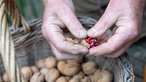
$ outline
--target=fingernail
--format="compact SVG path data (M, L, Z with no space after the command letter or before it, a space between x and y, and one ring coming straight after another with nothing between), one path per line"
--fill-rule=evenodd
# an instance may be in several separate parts
M88 35L91 36L95 36L97 32L95 28L91 28L88 32Z
M87 35L86 30L82 29L83 30L78 31L79 38L85 38Z

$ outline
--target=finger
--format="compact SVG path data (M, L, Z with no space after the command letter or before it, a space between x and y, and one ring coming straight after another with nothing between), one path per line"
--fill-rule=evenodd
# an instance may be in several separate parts
M128 44L122 48L118 51L111 54L108 54L104 55L105 57L116 58L123 54L123 53L127 51L127 50L131 45L133 43L129 43L131 44Z
M75 14L70 8L66 7L64 7L64 9L59 11L58 15L61 19L62 21L73 35L77 38L86 38L87 37L87 33L85 29L84 27L83 29L83 27L75 15Z
M54 46L53 44L50 44L53 52L56 58L60 60L69 59L77 59L81 57L83 56L81 55L75 55L64 53L59 52Z
M65 28L65 26L62 22L60 18L55 14L53 13L49 13L45 12L44 14L42 28L44 26L48 26L54 24L52 25L57 25L61 28ZM47 14L46 15L46 13L47 13Z
M110 38L108 38L110 39L106 42L96 47L90 49L89 54L95 54L96 52L96 55L102 55L114 53L116 51L122 48L129 40L129 38L120 34L115 34Z
M128 42L128 44L123 47L116 52L109 54L104 55L104 56L112 58L116 58L123 54L123 53L127 51L130 46L140 38L138 38L133 40L132 40Z
M56 25L49 25L46 27L47 26L43 26L43 34L44 34L46 39L49 41L61 52L73 54L87 54L88 53L88 49L87 48L83 46L78 44L74 44L65 40L65 37L64 37L61 29Z
M107 10L106 12L105 10L105 12L98 22L97 22L95 26L88 30L87 33L89 37L99 37L103 35L111 26L112 28L112 24L113 26L116 21L118 17L118 15L113 13L113 12Z
M113 53L109 54L106 54L104 55L105 57L116 58L123 54L123 53L127 51L127 49L131 46L133 42L131 41L132 42L128 42L130 43L126 45L117 51ZM114 27L112 31L114 34L116 32L117 28L118 27ZM108 38L109 39L111 36Z
M114 34L112 33L106 33L102 35L103 36L98 37L99 43L100 44L107 42L109 38Z
M108 41L96 47L92 48L89 50L89 54L93 54L100 55L110 54L115 52L122 48L123 47L128 43L133 40L133 41L137 40L138 36L138 30L137 32L135 28L132 27L134 26L126 27L125 29L125 26L123 27L124 26L117 28L116 32L108 39Z

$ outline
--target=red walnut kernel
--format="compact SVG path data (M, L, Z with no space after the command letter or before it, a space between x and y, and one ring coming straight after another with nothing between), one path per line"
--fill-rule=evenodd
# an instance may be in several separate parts
M99 45L98 40L95 38L88 38L90 37L86 38L85 40L90 46L90 48L94 47Z

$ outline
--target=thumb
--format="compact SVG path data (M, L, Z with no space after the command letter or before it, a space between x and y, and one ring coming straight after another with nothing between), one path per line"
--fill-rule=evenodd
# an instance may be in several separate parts
M65 10L68 11L66 13L64 9L62 12L61 10L59 14L58 14L62 21L66 26L71 33L71 34L77 38L86 38L87 36L87 30L86 32L85 28L83 28L82 24L81 24L75 15L75 13L70 9Z
M95 26L88 30L87 33L89 37L99 37L103 35L116 21L118 16L116 15L112 12L106 12L105 10L105 12L98 22L97 22Z

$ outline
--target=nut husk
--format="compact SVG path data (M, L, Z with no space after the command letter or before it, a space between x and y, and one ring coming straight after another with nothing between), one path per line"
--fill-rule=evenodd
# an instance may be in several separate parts
M2 78L4 82L10 82L10 79L7 73L4 73Z
M92 82L112 82L113 78L113 76L111 72L107 70L103 70L97 69L94 74L94 75L91 76L91 78Z
M93 74L96 70L96 63L92 61L88 61L88 62L82 64L82 69L84 73L84 74L89 75Z
M79 43L88 48L90 48L90 45L84 40L83 40Z
M37 67L40 69L45 67L45 59L40 59L37 63Z
M79 62L78 64L77 61L73 60L67 60L65 61L59 61L57 67L60 72L65 75L70 76L77 74L80 70Z
M32 71L30 67L23 67L21 70L22 73L24 78L27 80L25 81L29 81L31 79L32 75Z
M57 69L53 68L51 70L50 68L46 76L45 77L46 81L49 82L53 82L57 80L57 79L60 75L59 71Z
M48 57L45 61L45 67L49 69L53 68L57 66L57 61L55 57L52 56Z
M40 71L39 70L36 66L35 66L31 66L31 69L33 74Z
M80 80L82 81L80 82L92 82L90 78L91 77L86 76Z
M47 68L43 68L39 71L45 76L48 74L49 70Z
M45 77L42 73L38 72L34 73L34 74L31 79L30 82L44 82L45 81Z

